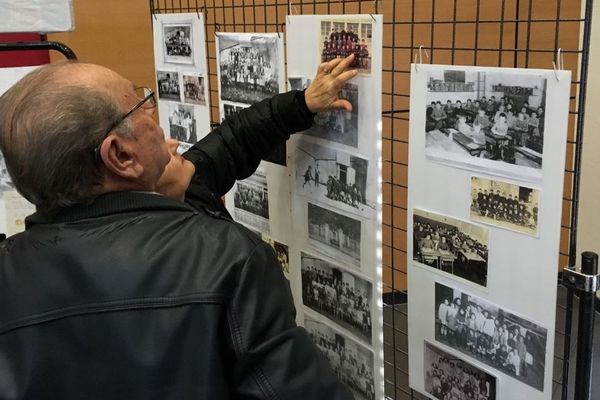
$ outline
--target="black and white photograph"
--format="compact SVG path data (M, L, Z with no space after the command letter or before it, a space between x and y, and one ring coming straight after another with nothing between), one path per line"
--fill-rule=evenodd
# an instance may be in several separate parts
M480 286L487 287L488 263L489 229L469 222L438 214L414 208L413 217L413 260L422 266L426 266L437 271L441 271L466 280Z
M372 24L373 20L369 17L349 17L347 18L323 19L321 23L320 38L320 46L321 62L328 62L337 58L345 58L354 53L354 60L350 67L358 69L359 73L364 74L371 74L372 44Z
M535 323L503 309L499 306L458 290L436 282L435 287L435 336L436 340L500 371L538 390L543 392L547 336L547 329Z
M6 166L2 152L0 152L0 192L14 190L14 186L12 182L12 180L7 170Z
M248 104L252 104L279 93L279 56L279 40L277 36L244 35L236 34L218 34L218 59L221 90L220 95L222 100Z
M183 75L183 84L184 102L190 104L202 105L206 105L205 90L205 77L198 75Z
M374 212L376 208L376 198L368 198L367 186L369 161L365 159L334 148L312 143L299 139L296 143L295 168L295 185L297 193L327 204L330 204L345 211L362 213ZM376 176L371 178L376 180ZM372 195L376 195L375 191Z
M303 90L307 88L310 84L312 79L300 77L288 77L289 87L290 90Z
M197 132L196 119L193 106L176 103L171 103L169 109L170 109L169 116L169 123L170 137L179 141L193 144L197 142L198 138Z
M358 117L359 113L358 94L358 85L351 83L346 83L340 92L339 97L348 100L352 105L352 113L345 110L337 110L319 113L315 117L312 127L301 133L321 138L353 147L358 147Z
M180 102L181 100L181 93L179 79L179 73L175 71L165 71L157 70L157 81L158 93L159 99Z
M371 351L349 337L344 335L330 326L324 323L305 315L304 324L309 335L312 340L327 359L338 377L352 392L356 400L375 400L374 374L374 357Z
M264 233L269 233L269 210L267 181L265 173L261 170L257 170L253 175L242 181L236 182L236 189L234 195L234 216L236 221L240 222L253 227Z
M483 70L439 70L427 70L426 119L424 126L426 138L426 155L469 164L479 159L496 161L495 168L501 169L508 164L527 169L542 169L546 110L546 78L537 73L487 71Z
M351 263L359 265L360 261L361 227L361 222L352 218L318 206L309 202L308 205L308 237L317 243L317 247L324 251L333 250L335 255L343 257L346 256ZM321 245L326 246L321 249Z
M539 190L506 182L476 177L471 177L471 202L470 215L473 220L523 233L537 237Z
M166 63L188 64L194 64L193 53L193 36L192 23L179 23L175 24L164 24L163 29L164 51Z
M306 253L301 252L301 261L302 295L304 305L330 319L370 345L372 333L372 316L370 303L372 298L372 283L329 262Z
M424 361L424 371L425 391L438 400L446 400L450 399L459 400L497 400L497 381L496 377L456 356L446 352L430 343L425 342Z
M273 239L267 234L263 233L262 236L263 241L269 244L273 249L281 267L284 274L287 278L289 275L289 248L288 246Z
M223 103L223 111L224 115L223 116L223 120L227 118L233 114L238 112L250 106L246 105L237 105L224 102Z

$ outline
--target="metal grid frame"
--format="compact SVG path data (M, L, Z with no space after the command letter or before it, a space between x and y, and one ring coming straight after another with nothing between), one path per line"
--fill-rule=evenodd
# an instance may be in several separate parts
M384 241L384 331L386 396L396 399L419 399L424 398L408 387L408 366L406 308L398 305L406 303L406 267L408 139L410 64L418 52L423 61L432 63L529 68L550 68L560 49L565 59L565 68L573 71L563 207L560 260L561 266L576 265L577 223L583 131L593 0L496 0L492 2L477 0L390 0L371 1L350 0L149 0L151 14L191 12L204 13L212 126L219 124L219 117L214 34L219 31L236 32L284 32L286 14L384 14L383 71L383 107ZM560 399L568 399L573 301L573 291L567 287L566 305L558 305L556 312L565 325L556 329L556 342L560 349L555 352L554 393L560 391Z

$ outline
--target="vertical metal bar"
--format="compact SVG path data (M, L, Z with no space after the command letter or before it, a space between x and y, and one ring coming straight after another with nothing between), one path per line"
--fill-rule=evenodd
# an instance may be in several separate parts
M263 11L264 25L264 29L265 33L268 32L267 15L267 5L266 0L263 0Z
M481 0L477 0L476 15L476 24L475 39L474 60L474 65L477 65L478 59L479 37L480 18L481 4Z
M556 3L557 10L556 14L555 25L554 47L554 54L557 54L559 46L559 41L560 25L561 4L561 0L557 0Z
M501 7L501 15L500 28L499 43L498 47L499 51L498 62L498 67L502 67L503 49L504 30L505 10L506 0L502 0Z
M525 68L529 67L530 45L531 34L532 16L532 10L533 0L529 0L528 6L527 25L526 45L525 48Z
M516 68L518 67L518 58L519 38L519 25L520 19L519 21L520 15L520 0L516 0L515 27L514 53L514 56L513 67Z
M453 12L452 33L452 43L451 60L451 64L454 65L455 63L455 59L456 37L456 30L457 22L456 24L457 14L457 0L453 0Z
M253 26L253 32L256 32L256 7L255 0L252 0L252 4L253 22L252 20Z
M436 0L432 0L431 24L430 39L430 62L433 63L434 49L434 45L435 23L435 18ZM419 62L423 62L420 59Z

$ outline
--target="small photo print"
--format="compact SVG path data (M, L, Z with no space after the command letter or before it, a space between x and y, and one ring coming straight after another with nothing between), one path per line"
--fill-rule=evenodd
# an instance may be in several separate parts
M236 105L228 103L223 102L223 111L224 113L223 118L221 122L232 115L233 114L238 112L244 109L250 107L247 105Z
M413 216L413 260L420 264L452 275L466 280L480 286L487 287L488 263L489 230L481 226L435 213L414 209Z
M487 301L436 282L435 287L435 308L434 312L436 340L540 391L544 388L547 329Z
M262 236L263 241L267 243L272 247L284 273L287 278L289 275L289 247L282 243L278 242L274 240L267 234L263 233Z
M438 400L454 399L477 400L497 400L497 381L496 377L477 367L425 341L424 368L424 373L425 391Z
M193 106L176 103L170 103L169 122L170 137L179 141L187 143L194 144L197 142L197 132L196 119Z
M311 79L299 77L288 77L288 79L290 90L302 90L307 89L311 82Z
M15 190L14 189L14 185L10 176L7 170L3 154L0 151L0 192L9 191Z
M344 18L326 19L321 20L320 37L320 46L321 62L328 62L336 58L345 58L354 53L354 61L351 67L356 68L363 74L371 74L372 44L372 19L369 17L354 17Z
M361 221L357 220L311 203L308 203L308 235L318 249L327 253L332 253L332 256L339 257L342 261L346 261L358 266L360 265Z
M193 57L193 38L192 23L178 23L176 24L163 24L163 34L165 58L165 63L190 64L194 64Z
M351 83L346 83L343 87L339 94L340 98L348 100L352 105L352 113L345 110L336 110L319 113L315 116L313 126L302 133L312 136L321 138L353 147L358 147L358 117L359 113L358 94L358 85Z
M362 158L331 147L324 146L299 139L296 143L295 170L295 185L297 193L307 196L315 200L332 205L345 211L363 214L376 212L376 198L367 198L368 194L367 185L369 177L369 161ZM371 176L372 180L377 178Z
M244 35L236 34L218 34L218 59L222 100L248 104L252 104L273 96L279 92L279 40L277 36Z
M304 305L330 319L338 325L346 329L370 345L372 333L372 319L370 302L372 298L372 284L368 281L329 262L302 252L301 257L302 294Z
M541 176L542 163L546 113L546 94L547 82L544 76L535 72L499 72L494 70L456 69L427 70L426 119L424 126L426 141L426 154L431 157L448 161L475 166L487 166L507 175L517 175L526 177Z
M193 75L183 75L184 102L190 104L202 105L206 105L205 90L205 79L203 76Z
M236 190L234 194L234 216L236 221L243 223L265 233L269 233L269 210L267 180L265 172L261 170L257 170L252 176L242 181L236 182Z
M537 237L538 230L539 190L500 181L476 177L471 177L471 204L470 213L471 219Z
M179 79L179 73L175 71L160 71L160 69L157 73L157 83L158 89L159 99L180 102L181 100L180 88Z
M304 325L310 337L329 362L338 377L353 392L355 400L375 400L374 374L374 357L372 351L364 347L357 342L326 324L318 321L305 314Z

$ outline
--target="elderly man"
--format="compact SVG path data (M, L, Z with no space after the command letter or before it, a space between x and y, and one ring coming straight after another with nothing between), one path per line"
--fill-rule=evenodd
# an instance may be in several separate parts
M263 156L295 132L309 128L315 112L352 107L336 96L343 84L357 73L348 69L353 57L322 64L312 85L304 92L289 92L264 101L231 117L182 157L176 154L177 142L166 139L152 116L155 106L154 94L147 90L139 94L133 84L112 71L95 65L64 63L43 67L28 75L0 98L0 148L5 156L7 167L19 192L37 206L37 212L27 220L27 230L0 243L0 398L117 399L351 399L351 393L340 383L304 329L296 326L291 294L272 249L247 230L230 220L219 199L237 180L250 176Z

